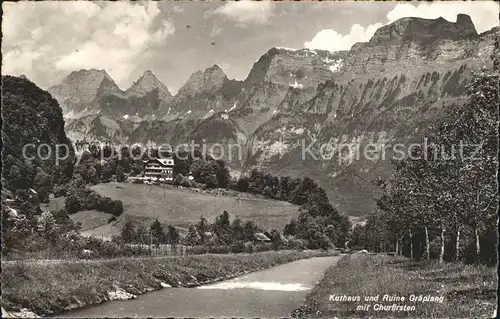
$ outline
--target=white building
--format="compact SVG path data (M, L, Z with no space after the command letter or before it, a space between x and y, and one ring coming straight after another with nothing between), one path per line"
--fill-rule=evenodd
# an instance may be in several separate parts
M144 161L145 166L144 169L144 176L148 179L156 179L168 181L173 181L173 174L174 162L173 158L162 158L160 159L151 159L147 161Z

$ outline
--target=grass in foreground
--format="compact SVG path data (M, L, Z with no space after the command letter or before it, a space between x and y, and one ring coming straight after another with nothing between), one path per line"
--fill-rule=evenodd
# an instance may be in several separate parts
M47 264L19 262L2 264L2 305L8 311L26 308L40 315L59 313L72 309L102 302L109 300L108 293L120 288L134 295L161 288L164 283L174 287L189 287L224 279L235 275L270 267L301 259L329 255L327 252L309 251L274 251L251 254L205 255L174 257L106 260L89 262L79 261L69 263Z
M362 318L372 317L453 318L491 317L496 308L496 294L498 282L496 268L489 268L485 266L467 265L456 263L448 263L440 265L434 262L412 262L405 258L376 255L355 254L345 257L334 267L327 270L324 277L314 289L307 295L305 304L294 312L294 317L317 318L351 317ZM424 296L443 297L442 302L436 301L411 301L411 296ZM380 309L376 304L387 306L397 305L415 307L406 311ZM332 300L331 295L360 297L360 301L338 301ZM404 300L384 299L384 295L404 297ZM365 297L378 295L378 301L364 301ZM357 306L370 305L368 309L357 309Z

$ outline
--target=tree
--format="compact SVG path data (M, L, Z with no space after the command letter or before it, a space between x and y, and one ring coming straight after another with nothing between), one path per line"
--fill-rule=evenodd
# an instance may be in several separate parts
M230 244L231 237L230 218L228 211L224 211L221 215L217 216L213 225L213 230L217 236L222 242L226 244Z
M122 240L126 243L131 243L135 241L136 235L135 228L133 222L129 220L127 220L124 224L121 231L121 236Z
M207 221L205 217L201 216L199 221L196 226L198 232L200 236L202 246L204 243L205 245L206 239L206 235L205 235L209 230L209 226Z
M116 170L116 178L117 182L123 182L125 180L125 176L124 171L122 167L123 166L118 166Z
M285 225L283 233L284 233L284 235L294 236L296 235L297 227L297 221L294 219L289 222L289 223Z
M167 229L167 242L174 246L179 243L180 237L180 236L176 228L171 225L169 225Z
M150 236L150 234L147 229L143 224L138 224L135 230L135 237L134 241L135 243L144 244L149 244Z
M216 170L213 163L209 162L206 162L202 167L200 171L198 179L195 181L205 184L206 186L210 188L214 188L218 186L218 181L216 173Z
M243 228L244 230L244 236L245 240L249 241L253 241L254 239L254 234L259 231L259 229L255 224L253 221L246 221Z
M157 218L152 224L150 227L151 234L157 246L160 244L166 243L165 242L165 236L163 228L160 222L159 222Z
M49 199L49 195L52 191L53 185L51 177L42 170L42 168L38 167L37 167L37 171L33 182L33 188L37 191L39 198L41 202L48 203Z
M231 240L234 241L241 241L245 240L245 237L243 224L240 218L237 218L233 220L231 227Z
M281 246L282 248L283 242L282 237L278 230L274 229L272 229L270 233L270 237L273 249L276 250L280 249Z
M200 245L201 243L201 237L198 232L195 225L190 225L188 229L188 232L184 239L184 244L188 246L193 246Z
M73 194L73 193L67 196L65 200L65 207L66 211L70 214L73 214L81 210L80 200L77 194Z
M227 166L226 162L222 160L217 160L214 165L216 173L217 183L219 188L226 188L229 186L231 179L229 169Z
M60 233L60 229L56 222L55 218L53 216L50 212L43 212L38 220L38 232L42 234L42 236L43 236L51 241L51 243L55 243L55 242L57 238Z
M467 89L469 96L467 103L462 106L452 105L446 109L446 116L432 127L428 133L428 138L412 158L406 159L397 163L385 194L378 202L379 207L384 210L388 228L398 237L402 231L407 232L410 237L410 256L413 257L413 230L423 228L425 232L426 242L426 254L429 259L429 227L438 228L440 233L440 241L439 262L443 262L445 254L445 237L447 233L455 233L455 261L460 258L462 230L467 227L472 229L476 251L476 262L479 262L481 254L480 237L491 226L489 222L494 215L498 200L498 194L496 186L496 175L498 163L498 74L483 73L474 75ZM499 50L497 41L495 49Z
M249 178L246 176L242 176L238 179L237 184L237 190L241 192L247 192L249 189Z
M12 165L9 171L8 178L9 176L9 183L15 188L26 188L26 186L22 177L21 174L19 167L16 165Z

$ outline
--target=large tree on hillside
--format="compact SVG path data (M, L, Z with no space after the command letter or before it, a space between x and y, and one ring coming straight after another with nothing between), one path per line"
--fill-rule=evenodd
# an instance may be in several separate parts
M122 240L126 243L132 243L136 237L136 234L134 225L132 221L128 220L124 223L124 224L121 231L121 236Z
M228 244L230 243L231 237L230 217L228 212L224 211L221 215L217 216L213 225L212 228L216 235L223 243Z
M194 225L190 225L188 229L188 232L183 241L183 243L187 246L195 246L201 244L201 237L198 232L195 226Z
M163 244L165 243L166 239L165 233L163 227L157 218L151 225L150 228L151 234L156 245Z
M174 226L170 225L167 227L167 231L166 238L168 243L175 247L179 242L180 240L180 236L177 229Z
M200 220L199 221L196 225L196 228L198 232L200 237L200 241L202 245L206 243L206 232L210 231L209 230L209 225L207 220L204 216L200 216Z
M205 184L208 188L214 188L218 186L218 183L216 167L218 167L219 166L215 163L211 162L205 162L201 169L199 173L199 177L195 181Z

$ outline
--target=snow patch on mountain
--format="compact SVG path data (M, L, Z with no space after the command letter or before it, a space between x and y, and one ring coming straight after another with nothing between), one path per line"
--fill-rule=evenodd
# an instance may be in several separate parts
M230 109L226 110L225 109L225 113L228 113L235 109L237 105L236 101L234 104Z
M337 60L335 60L334 64L330 65L329 67L332 72L336 72L337 71L341 68L343 60L341 59Z
M295 89L302 89L303 87L303 85L299 83L295 80L293 84L291 83L290 82L290 87L294 88Z

